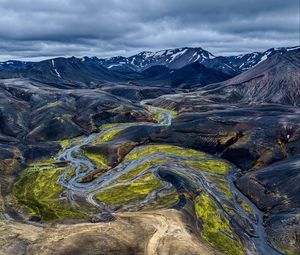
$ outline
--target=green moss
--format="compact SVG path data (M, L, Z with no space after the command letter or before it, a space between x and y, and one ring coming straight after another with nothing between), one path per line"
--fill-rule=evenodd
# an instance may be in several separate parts
M164 115L160 112L158 111L154 114L153 119L154 120L159 123L160 122L164 119Z
M101 125L100 129L103 130L104 130L120 126L125 126L123 125L129 126L133 126L137 124L138 123L133 122L130 122L126 123L109 123Z
M118 178L118 181L121 181L130 180L134 178L140 174L140 173L148 168L149 168L154 165L160 165L167 162L167 160L165 159L158 158L154 158L150 160L148 160L140 164L136 167L132 169L126 173L120 176L120 178Z
M72 146L76 145L82 142L83 138L83 136L79 137L70 139L68 139L57 141L59 143L63 150L71 147Z
M104 142L108 142L114 140L117 136L117 134L123 130L125 129L123 128L116 128L114 129L105 131L102 135L98 136L97 138L93 140L91 144L96 144Z
M218 189L220 191L230 200L232 201L233 199L230 187L227 180L222 176L209 175L208 178L209 179L214 182L214 183Z
M109 205L122 205L142 199L147 196L150 192L163 187L163 182L155 177L152 173L147 173L136 180L132 183L128 184L119 184L112 187L106 189L102 191L96 195L96 199Z
M57 162L55 158L53 157L43 160L34 161L30 161L30 166L33 167L46 167L50 164L53 164Z
M116 139L116 135L123 130L125 129L123 128L118 128L114 129L104 133L101 137L101 140L104 142L108 142L114 139L115 137Z
M219 160L211 159L207 159L209 160L197 161L185 161L185 163L189 166L201 171L206 172L223 175L227 174L230 168L228 164L226 162Z
M88 152L84 150L83 149L83 154L92 161L94 162L97 167L97 168L101 169L104 168L108 168L107 160L106 159L102 154L98 153Z
M242 209L247 213L252 216L255 216L255 213L253 209L246 201L242 199L238 196L237 198L237 202L241 205Z
M167 108L155 107L158 109L165 111L169 113L173 116L177 115L179 113L177 111L168 109Z
M223 208L230 217L232 217L237 213L224 201L222 201L221 204Z
M286 247L281 246L283 245L278 245L277 243L271 242L273 247L274 247L280 251L284 254L287 255L299 255L299 253L296 247L294 249L296 250L289 249Z
M75 176L75 170L77 170L73 167L70 167L67 172L66 175L66 179L69 180Z
M215 202L208 194L202 193L196 199L195 204L195 208L196 216L201 220L203 229L201 232L201 236L206 240L214 247L226 254L235 255L240 255L244 254L244 249L241 242L235 237L234 233L231 228L228 220L222 215L217 206Z
M64 169L53 165L48 166L48 168L40 169L40 166L35 165L28 168L22 172L20 178L16 183L13 190L13 193L16 199L19 204L28 208L31 214L41 217L44 220L51 220L61 218L84 218L87 216L71 206L66 199L58 197L63 190L63 187L57 184L57 182Z
M182 148L177 146L167 145L148 145L148 146L137 148L134 153L130 153L125 159L129 160L133 160L147 156L153 154L161 153L163 154L174 155L189 158L205 158L207 155L205 153L198 151L195 150Z
M64 149L69 148L71 146L72 140L70 139L67 139L59 141L60 146Z

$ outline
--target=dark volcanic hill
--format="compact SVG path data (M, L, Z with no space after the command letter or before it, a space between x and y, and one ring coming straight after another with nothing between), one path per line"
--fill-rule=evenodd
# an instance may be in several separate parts
M163 72L156 72L156 76L149 78L145 81L138 81L142 83L146 81L146 84L156 84L162 86L166 86L174 88L178 88L189 89L195 87L199 87L216 82L221 81L227 80L233 76L212 68L208 68L198 62L190 64L178 69L166 71L165 68ZM147 69L142 73L148 72L150 68L153 74L154 65L148 69ZM162 73L164 74L158 74Z
M225 57L227 58L227 59L233 67L241 71L242 72L248 70L252 68L263 61L271 57L276 54L280 53L281 54L288 52L295 51L299 50L300 49L299 45L294 47L289 47L271 48L263 52L256 52L244 54L236 56Z
M276 54L253 68L229 80L216 84L209 85L205 88L206 92L203 94L212 95L222 95L229 101L239 101L249 103L265 102L270 103L278 103L295 105L300 106L300 50L297 51L288 52L281 54Z
M28 63L18 67L11 68L0 68L0 77L3 78L22 78L22 77L34 79L44 82L50 82L58 84L74 84L78 87L86 85L90 85L108 82L120 82L128 79L120 73L110 70L100 65L99 62L94 59L81 59L73 57L71 58L59 58L32 63Z

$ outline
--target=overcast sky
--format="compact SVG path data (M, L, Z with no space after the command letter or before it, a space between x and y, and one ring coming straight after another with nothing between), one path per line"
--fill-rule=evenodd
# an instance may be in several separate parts
M35 60L57 56L91 56L104 57L118 55L128 56L146 50L154 51L161 49L186 46L201 47L217 55L228 55L265 50L272 47L289 46L299 45L299 0L0 0L0 60L17 59Z

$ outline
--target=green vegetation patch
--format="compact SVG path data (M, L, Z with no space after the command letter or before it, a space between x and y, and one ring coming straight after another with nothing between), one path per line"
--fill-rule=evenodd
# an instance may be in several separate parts
M108 168L107 160L106 159L103 155L99 153L88 152L84 150L83 149L83 154L92 161L94 162L98 169Z
M133 152L135 153L130 153L125 159L129 160L133 160L147 156L153 154L161 153L163 154L174 155L189 158L204 158L208 155L204 153L199 151L193 150L171 145L149 145L147 146L138 148Z
M95 139L92 143L93 144L95 144L103 142L108 142L114 140L116 138L117 138L118 133L119 133L126 128L117 128L110 130L106 131L106 132Z
M48 168L41 169L36 165L29 167L21 173L20 179L16 183L14 187L13 193L18 203L23 206L27 207L32 215L38 216L45 220L52 220L62 218L85 218L86 215L72 207L66 199L59 197L64 188L56 183L64 170L64 168L53 165L49 165Z
M120 126L133 126L137 124L138 123L133 122L129 122L127 123L109 123L101 125L100 129L103 130L104 130Z
M177 115L179 113L177 111L168 109L166 108L157 107L155 108L159 109L163 111L166 111L167 112L173 116Z
M228 199L232 201L233 199L230 187L227 180L224 177L224 176L209 175L208 178L209 179L214 182L215 185L217 186L218 190L222 192Z
M247 213L252 216L255 216L255 213L253 209L246 201L242 199L238 196L237 197L237 201L241 206L243 210Z
M136 180L132 183L128 184L119 184L112 187L106 189L102 191L96 195L96 199L109 205L122 205L137 201L142 199L146 197L150 193L155 190L163 187L163 182L155 177L152 173L147 173Z
M63 150L64 150L71 147L72 146L76 145L82 142L83 138L83 136L79 137L70 139L68 139L57 141L59 143Z
M244 254L244 249L241 241L236 238L230 226L228 219L223 216L217 206L216 202L206 193L202 193L196 198L195 203L195 209L196 215L201 221L203 229L201 232L201 236L206 240L214 247L226 254L235 255L240 255Z
M157 122L157 123L161 122L164 118L164 115L159 111L158 111L154 114L153 119L153 120Z
M69 180L73 178L73 176L74 178L76 174L75 169L76 171L75 167L71 167L67 170L66 175L66 179Z
M175 188L171 188L173 189L167 194L162 196L154 203L145 207L144 206L144 210L152 210L162 208L171 208L176 205L177 205L180 199L179 200L179 196Z
M214 159L206 159L208 160L198 161L185 161L185 163L189 166L194 168L200 171L206 172L223 175L227 174L230 168L229 164L223 161Z
M168 162L166 159L157 158L153 158L150 160L145 161L132 169L126 173L125 173L118 178L118 181L123 181L130 180L136 177L143 171L155 165L160 165L165 163Z
M116 139L117 134L123 130L125 129L123 128L116 128L104 133L101 137L102 141L104 142L108 142L114 139L115 137Z

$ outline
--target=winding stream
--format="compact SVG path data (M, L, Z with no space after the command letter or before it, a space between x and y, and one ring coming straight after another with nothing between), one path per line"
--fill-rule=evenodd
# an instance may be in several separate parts
M96 133L90 135L69 148L65 149L57 158L58 163L66 161L70 163L60 178L58 183L73 192L85 198L87 202L102 209L104 208L95 200L94 196L101 189L107 187L122 174L128 172L142 163L153 158L168 158L172 162L176 162L176 157L159 153L153 154L127 162L122 162L112 169L90 182L85 183L81 183L77 180L96 170L96 166L79 151L81 147L90 143L100 136L115 129L126 128L133 125L120 124L120 125L107 129L96 134ZM282 254L268 243L263 225L263 213L246 197L237 189L234 183L237 177L237 170L233 166L227 178L229 186L234 198L230 203L236 214L250 225L251 233L246 232L246 239L249 243L248 254L277 255ZM183 168L181 164L174 163L170 171L171 175L175 173L182 178L188 183L201 187L220 205L224 198L212 183L206 176L200 172L196 172L191 168ZM163 117L159 124L151 123L136 123L135 126L142 125L146 125L167 126L171 125L173 116L169 112L162 109L151 106L146 106L153 112L159 112ZM250 206L255 213L255 217L251 217L241 206L237 200L237 196ZM75 176L68 180L67 175L70 168L75 168ZM152 170L153 174L158 174L164 169L156 165ZM143 101L140 105L145 105L148 101ZM170 182L167 187L171 187ZM228 216L227 213L223 212Z

